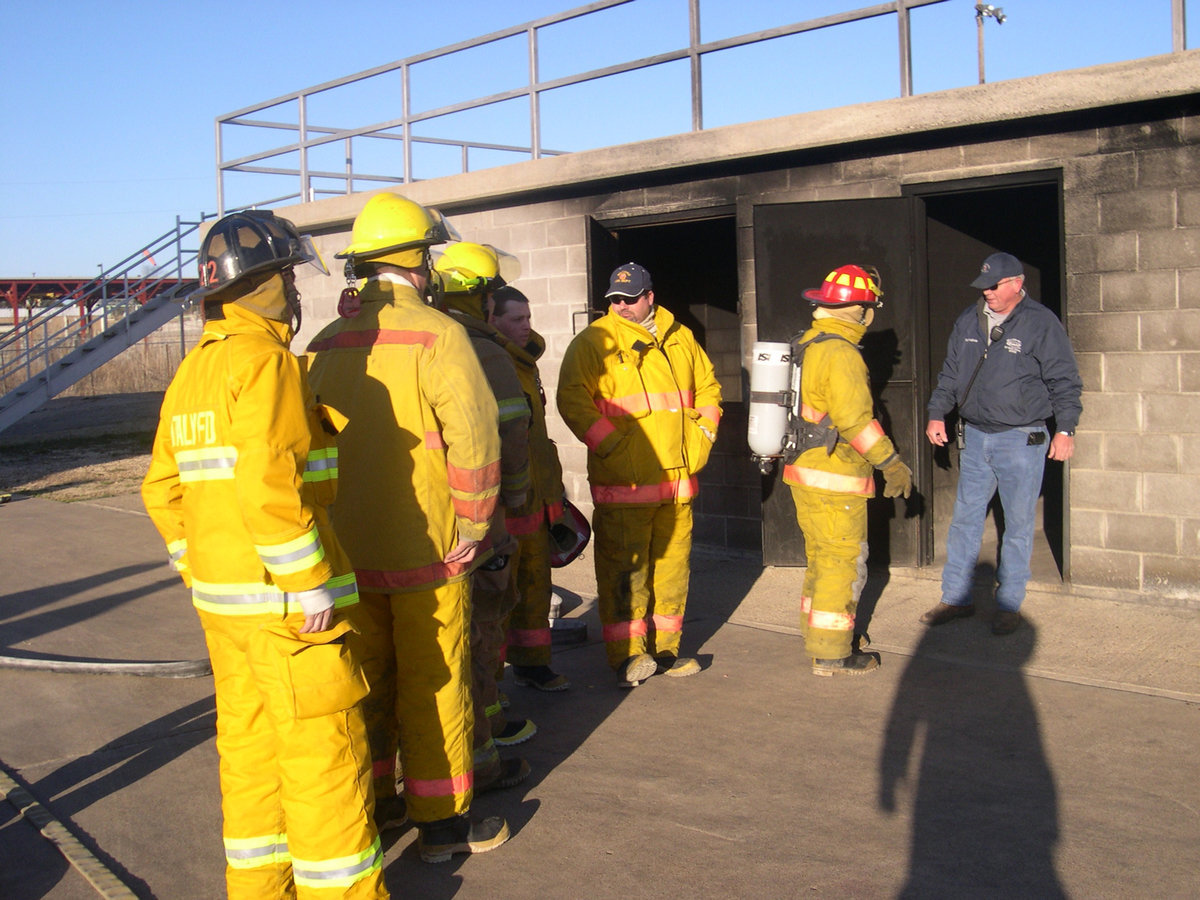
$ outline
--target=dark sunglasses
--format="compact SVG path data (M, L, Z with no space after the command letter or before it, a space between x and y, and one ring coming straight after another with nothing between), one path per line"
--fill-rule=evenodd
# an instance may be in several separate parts
M638 302L645 294L638 294L636 297L629 297L621 295L613 295L607 298L612 305L632 305Z

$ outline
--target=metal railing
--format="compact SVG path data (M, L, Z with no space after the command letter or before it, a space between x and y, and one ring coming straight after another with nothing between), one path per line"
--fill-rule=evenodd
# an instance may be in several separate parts
M133 313L155 298L175 299L194 288L196 280L193 275L198 248L184 247L186 239L197 233L201 223L184 221L177 216L174 228L50 304L28 311L28 315L0 338L0 386L7 390L42 373L57 360L96 335L117 327ZM186 344L182 316L179 334L182 350Z
M226 212L226 176L235 173L280 176L298 180L297 190L269 198L258 198L238 206L268 206L295 201L311 202L319 196L349 194L360 188L414 182L413 146L421 145L455 147L461 152L460 172L471 171L471 151L500 151L532 160L568 151L548 149L543 142L541 99L547 92L683 60L690 66L691 131L704 130L702 62L705 56L774 39L895 15L899 65L898 93L902 98L913 94L911 10L948 0L895 0L714 41L700 42L700 0L678 0L687 4L689 41L685 47L571 75L543 80L540 75L542 58L538 36L547 28L635 2L631 0L597 0L586 5L284 95L219 117L215 120L216 170L218 214ZM414 110L412 69L419 64L442 60L522 36L525 40L525 71L518 79L522 84L504 91L429 109ZM398 115L360 127L344 128L310 122L310 101L338 88L360 85L396 73L400 79ZM443 117L479 110L515 100L528 103L529 144L486 143L416 133L416 127ZM294 133L294 141L232 158L225 159L225 128L243 128ZM398 172L369 172L355 168L355 141L400 142L403 157ZM1186 47L1186 0L1170 0L1172 50L1181 53ZM346 163L340 172L312 166L313 152L341 143ZM295 105L295 119L286 121L258 116L278 107ZM290 155L298 157L297 165L282 165L281 158Z
M254 202L261 207L292 201L311 202L321 195L353 194L357 182L373 185L413 182L413 144L452 146L461 150L461 172L470 171L470 150L512 151L533 159L561 153L542 144L541 95L553 90L678 61L689 61L691 93L691 130L700 132L704 127L702 61L705 55L783 37L883 16L896 15L899 52L899 94L912 95L910 10L947 0L896 0L714 41L701 43L699 0L688 0L689 44L685 47L569 76L541 80L538 34L548 27L630 3L635 0L598 0L585 6L421 54L291 93L218 117L215 123L218 210L225 212L225 176L233 172L296 177L300 183L297 191ZM527 72L523 86L428 110L413 111L411 70L414 66L523 35L527 42ZM356 128L337 128L309 122L310 100L331 90L363 82L391 73L401 74L400 115ZM514 100L528 101L530 143L524 146L478 142L417 135L413 128L421 123ZM398 175L355 171L353 148L355 139L402 142L403 150L402 172ZM296 141L231 159L224 159L224 129L233 126L294 132ZM321 170L310 166L310 151L342 141L346 161L344 171ZM296 121L280 121L255 117L271 109L295 103ZM298 154L298 166L267 164L289 154ZM316 182L339 182L339 189L319 187Z

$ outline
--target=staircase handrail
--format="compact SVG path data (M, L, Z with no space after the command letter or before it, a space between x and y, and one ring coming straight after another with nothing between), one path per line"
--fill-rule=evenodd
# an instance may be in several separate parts
M166 294L171 299L177 299L180 291L194 287L195 278L184 275L185 266L190 266L198 255L198 249L184 249L183 240L197 232L209 214L202 214L198 222L184 221L177 215L175 227L55 301L51 305L38 308L0 339L0 351L23 344L22 352L7 354L9 358L0 362L0 382L24 368L29 373L49 364L51 354L69 344L76 345L82 328L98 321L102 330L107 330L151 298ZM65 321L57 327L50 325L76 304L85 304L86 323ZM154 266L147 272L136 274L135 268L148 262ZM155 259L160 255L168 256L161 263ZM177 284L163 287L172 278Z

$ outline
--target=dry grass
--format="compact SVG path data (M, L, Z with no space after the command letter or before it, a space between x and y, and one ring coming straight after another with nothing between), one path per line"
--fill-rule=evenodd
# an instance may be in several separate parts
M37 496L60 501L91 500L137 492L149 464L152 434L126 434L73 439L0 449L0 492L21 496Z

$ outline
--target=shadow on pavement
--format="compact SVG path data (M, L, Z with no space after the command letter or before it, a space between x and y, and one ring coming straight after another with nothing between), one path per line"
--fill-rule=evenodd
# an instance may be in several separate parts
M81 811L120 792L176 760L191 749L215 738L215 698L210 695L150 721L72 761L30 784L21 782L17 776L12 776L79 840L84 847L138 897L150 898L154 895L149 886L130 872L116 859L107 854L74 819ZM17 860L3 867L17 877L8 888L0 877L5 897L41 897L61 881L71 867L66 858L58 853L47 854L43 838L18 816L0 828L0 834L13 829L5 839L28 844L29 834L43 846L29 845L38 862L32 866ZM28 828L28 833L15 831Z
M701 651L751 590L762 568L728 565L728 560L693 552L690 590L679 654L698 658L705 670L689 679L670 679L659 675L634 690L618 688L615 675L607 664L596 610L586 610L589 638L584 644L554 648L553 668L570 678L571 689L557 693L546 693L517 685L508 677L499 686L510 697L509 719L532 718L539 730L530 742L500 750L504 758L525 757L532 767L532 774L517 787L476 797L471 810L477 816L504 815L516 840L537 814L542 802L537 796L540 787L559 765L581 751L588 740L626 700L639 699L649 692L669 703L668 689L685 689L690 683L702 686L714 657ZM456 856L448 864L430 865L420 862L416 849L416 830L410 828L396 838L388 834L390 845L405 844L400 854L386 863L387 883L394 896L418 896L432 900L448 900L456 895L463 881L459 871L469 861L469 856ZM651 764L654 742L662 737L655 722L646 721L644 729L646 754L629 760L630 769L641 770ZM576 612L590 600L555 584L554 591L562 600L562 613ZM590 554L574 564L592 567ZM619 781L623 773L613 770L611 778ZM553 872L554 861L546 860L547 872ZM586 886L579 885L580 895L586 894Z
M98 616L138 599L178 585L178 578L173 576L126 590L72 603L69 609L55 608L33 614L35 610L74 600L81 594L132 577L163 568L158 562L125 566L105 572L41 587L0 595L0 607L3 611L3 639L0 646L13 647L62 628L69 622L75 624Z
M911 840L907 882L900 896L907 898L994 896L1053 898L1066 896L1055 868L1054 856L1059 837L1057 791L1044 749L1038 717L1021 668L1031 657L1036 641L1035 629L1026 622L1017 632L1002 639L1003 663L977 667L950 664L945 656L961 637L951 625L927 630L901 678L889 717L880 762L879 808L897 815L905 796L911 796ZM915 769L915 779L910 790L900 791Z

